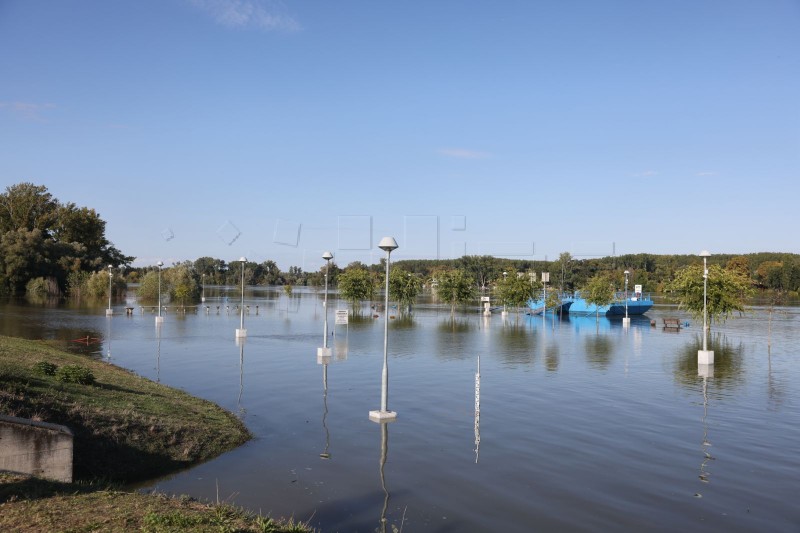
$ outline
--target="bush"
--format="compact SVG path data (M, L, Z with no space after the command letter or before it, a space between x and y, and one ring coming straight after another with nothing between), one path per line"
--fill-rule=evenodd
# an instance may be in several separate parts
M78 365L66 365L56 370L56 379L61 382L82 384L85 385L91 385L95 383L95 377L89 369Z
M35 363L33 368L35 372L39 374L51 376L55 375L56 371L58 367L54 364L46 361L39 361Z

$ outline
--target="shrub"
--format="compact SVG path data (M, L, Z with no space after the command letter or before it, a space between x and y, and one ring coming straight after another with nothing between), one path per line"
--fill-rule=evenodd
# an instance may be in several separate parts
M95 378L92 372L87 368L77 365L64 365L56 371L56 379L61 382L82 384L85 385L91 385L95 383Z
M35 372L39 374L51 376L55 375L56 371L58 367L54 364L46 361L39 361L35 363L33 368Z

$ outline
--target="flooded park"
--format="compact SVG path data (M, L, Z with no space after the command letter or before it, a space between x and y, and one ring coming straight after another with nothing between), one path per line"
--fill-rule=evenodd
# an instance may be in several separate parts
M388 331L389 407L398 417L390 423L373 423L368 412L380 408L385 316L382 309L364 305L360 316L341 317L347 306L332 293L328 304L329 338L325 344L323 291L310 289L248 288L243 297L247 312L239 314L240 294L238 287L207 287L205 304L182 311L170 304L157 327L155 310L131 298L114 304L114 316L106 317L104 307L36 304L19 299L0 302L0 335L59 340L64 346L214 402L240 417L255 436L250 442L207 463L135 488L229 503L276 517L293 517L323 531L599 531L603 530L798 531L800 516L795 492L800 485L800 359L800 306L751 306L744 315L712 327L709 341L716 364L698 368L697 353L702 344L702 326L667 301L657 300L653 308L624 327L621 319L516 314L482 316L476 306L455 313L423 297L408 317L391 308ZM663 318L678 318L681 328L662 328ZM318 347L329 345L331 357L318 357ZM235 338L242 322L246 338Z

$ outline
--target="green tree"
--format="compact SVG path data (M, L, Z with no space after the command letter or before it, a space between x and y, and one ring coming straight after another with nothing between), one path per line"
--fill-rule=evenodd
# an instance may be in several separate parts
M739 270L732 270L724 268L719 265L709 265L706 292L706 306L710 322L722 323L735 312L744 312L746 299L753 294L752 284L749 278ZM683 268L677 271L673 280L666 285L667 292L671 293L677 298L680 308L689 311L695 319L702 319L704 306L704 286L703 265L695 264Z
M338 277L338 286L341 297L351 303L352 310L354 314L359 314L362 300L371 300L375 292L375 280L369 271L363 268L357 266L347 268L340 273Z
M498 279L496 284L497 290L497 295L503 305L515 308L518 314L520 307L524 306L533 296L533 287L529 276L524 273L519 273L513 268L506 271L506 275Z
M480 256L474 255L466 255L456 261L456 267L465 271L473 283L477 283L478 288L483 291L487 288L492 280L496 279L501 271L499 260L491 256L485 255Z
M0 288L12 292L20 292L27 280L38 277L44 277L50 280L49 286L58 287L59 292L66 290L70 274L77 272L92 272L103 269L110 264L117 267L129 264L134 258L125 256L105 238L105 223L93 209L77 207L74 203L61 204L43 187L29 183L8 186L0 196Z
M570 291L573 287L573 279L572 264L574 259L569 252L561 252L557 260L552 263L551 270L555 279L553 281L559 283L559 292Z
M25 182L7 187L5 192L0 195L0 233L21 229L28 230L38 229L44 231L48 231L56 220L57 216L58 203L47 190L45 186L39 186Z
M614 300L614 285L610 275L607 273L598 273L589 280L586 286L581 292L581 294L588 304L594 304L596 307L596 319L599 323L599 311L601 307L611 304Z
M422 281L418 276L400 268L395 268L390 270L389 283L389 298L397 302L401 313L409 312L412 304L422 289Z
M460 269L445 269L436 273L435 284L437 297L442 301L448 303L451 307L451 317L453 319L456 305L465 303L474 298L475 288L475 282L473 278Z
M158 269L154 268L146 272L141 279L137 294L140 299L144 302L153 303L157 303L159 291ZM161 290L162 298L167 293L163 278L164 273L162 270L162 279Z
M196 272L193 267L192 263L187 261L174 266L162 272L162 283L166 281L167 290L171 298L180 301L181 305L185 306L187 300L194 301L198 300L200 295L200 285L198 281ZM162 285L162 294L165 288Z

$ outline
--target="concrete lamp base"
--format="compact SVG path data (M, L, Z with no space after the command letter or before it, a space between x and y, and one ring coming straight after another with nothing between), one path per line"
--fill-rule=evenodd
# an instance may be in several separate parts
M333 358L329 355L320 355L318 352L317 359L317 364L322 365L327 365L331 363Z
M158 325L162 324L164 320L164 317L162 316L156 316L155 319L155 324Z
M623 327L629 327L630 325L630 317L623 317L622 322Z
M242 338L247 337L247 331L248 330L244 329L237 328L236 331L235 336L238 338Z
M106 309L106 316L112 316L113 314L113 309Z
M698 376L705 378L714 378L714 365L710 365L698 364Z
M331 357L332 355L332 349L329 347L318 347L317 350L317 357Z
M397 418L397 413L392 411L373 410L369 412L369 419L374 422L388 422L393 421Z
M714 365L714 350L698 350L698 365Z

